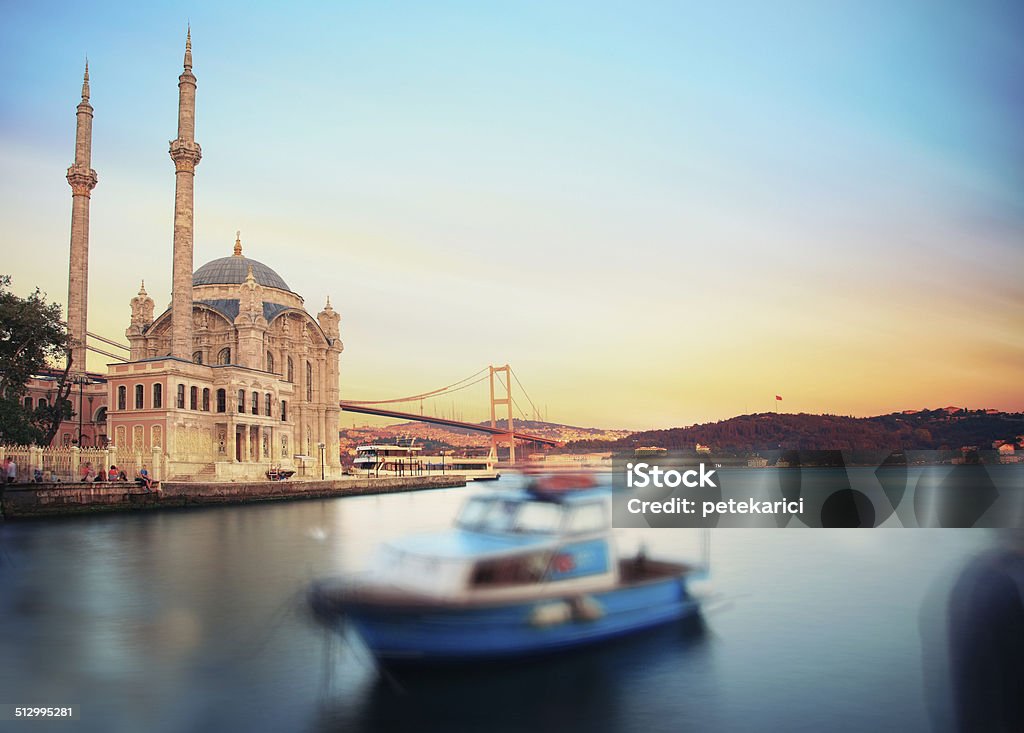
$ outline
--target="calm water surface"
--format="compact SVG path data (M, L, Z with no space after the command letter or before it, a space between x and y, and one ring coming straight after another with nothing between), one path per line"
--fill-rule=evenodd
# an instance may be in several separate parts
M463 673L445 672L393 679L378 674L358 641L333 636L316 626L305 613L301 596L311 579L359 567L375 544L385 537L447 526L467 493L494 490L484 486L384 496L0 524L0 703L81 706L81 722L52 723L50 729L88 731L402 731L415 729L485 731L929 730L922 670L921 613L965 560L997 540L995 533L975 530L716 530L713 535L713 591L722 599L710 605L704 624L671 627L572 655ZM685 557L695 544L685 529L639 532L651 552ZM47 730L47 722L0 723L1 730ZM507 475L499 484L516 486L522 479Z

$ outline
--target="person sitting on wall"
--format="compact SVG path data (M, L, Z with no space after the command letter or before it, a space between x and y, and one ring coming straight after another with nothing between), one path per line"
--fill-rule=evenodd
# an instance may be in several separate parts
M92 469L90 462L85 462L80 465L79 472L79 480L82 482L87 482L89 474Z
M140 485L144 485L147 492L151 491L153 483L148 471L144 465L138 472L136 478L136 482Z
M101 464L96 472L94 482L107 482L107 475L106 471Z

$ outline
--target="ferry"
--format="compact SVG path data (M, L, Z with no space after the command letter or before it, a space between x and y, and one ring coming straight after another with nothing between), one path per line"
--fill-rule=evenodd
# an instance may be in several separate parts
M381 545L364 574L319 581L312 586L307 597L317 619L339 631L351 624L381 664L430 664L474 662L559 652L673 622L699 614L699 603L687 587L690 580L705 573L706 567L648 558L642 548L635 556L618 557L612 537L610 490L598 488L588 476L556 476L537 479L524 489L496 491L468 498L457 518L453 529L439 533L408 536Z
M357 446L353 466L354 472L359 475L384 476L407 476L450 473L464 476L468 480L497 480L501 474L496 470L497 458L493 447L485 455L461 456L443 452L439 455L423 455L421 446L415 445L415 439L407 440L403 439L392 443L379 443Z

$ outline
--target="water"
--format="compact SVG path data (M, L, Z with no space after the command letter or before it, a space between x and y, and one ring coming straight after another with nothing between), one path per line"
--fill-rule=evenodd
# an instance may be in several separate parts
M360 644L328 634L310 621L300 598L311 579L358 567L381 538L447 525L467 492L492 490L487 485L462 489L367 497L0 524L0 703L82 706L80 723L52 723L52 729L90 731L201 731L524 730L544 731L827 730L928 730L920 619L939 606L928 601L969 557L997 540L995 532L974 530L718 530L713 534L713 589L727 601L714 604L704 626L672 627L566 656L472 671L423 674L397 680L378 674ZM643 535L651 555L684 553L683 530L652 530ZM0 729L22 730L24 724L0 723ZM521 479L512 475L499 483L512 486Z

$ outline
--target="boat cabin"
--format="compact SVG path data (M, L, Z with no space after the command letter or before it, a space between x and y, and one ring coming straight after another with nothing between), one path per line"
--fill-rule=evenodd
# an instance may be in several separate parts
M370 568L377 580L399 587L437 595L505 595L525 591L536 593L539 585L549 584L562 592L568 589L613 585L617 580L618 567L610 537L611 518L608 491L592 490L550 493L530 489L477 495L469 499L456 519L455 528L447 532L407 537L382 545Z

